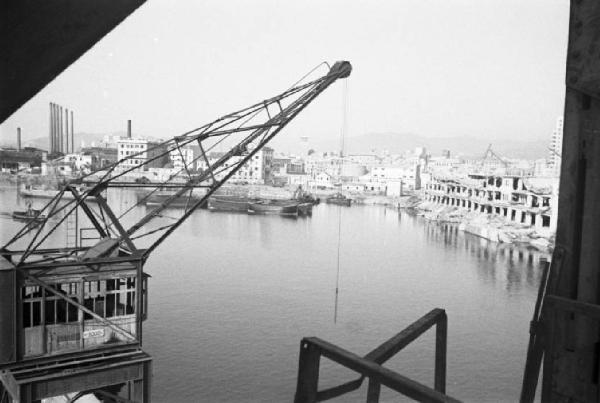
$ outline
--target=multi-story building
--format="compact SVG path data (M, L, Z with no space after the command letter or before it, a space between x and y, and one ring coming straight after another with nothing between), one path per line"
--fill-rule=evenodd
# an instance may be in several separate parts
M170 152L169 156L174 168L179 171L184 169L193 170L194 166L194 148L187 146L175 149Z
M563 133L563 117L557 118L556 126L552 134L552 137L549 149L548 165L552 172L554 176L560 176L561 158L562 153Z
M40 167L42 163L47 157L47 153L46 151L30 147L26 147L22 150L4 149L0 150L0 172L16 172L25 169L30 169L36 167Z
M447 178L435 177L426 185L425 194L425 200L443 205L452 206L478 212L497 215L505 217L508 221L530 225L537 228L546 228L553 232L556 227L556 214L557 184L547 183L543 186L532 186L531 180L516 176L501 176L472 174L465 178Z
M263 147L230 178L229 182L233 182L253 184L264 184L270 181L272 173L273 149L268 147ZM228 167L235 166L246 156L234 156L229 159L225 165L225 169L215 174L216 179L221 179L231 171ZM206 155L210 164L214 163L223 156L223 153L212 152ZM196 169L202 171L207 170L207 165L204 158L198 158L196 164Z
M122 170L126 170L140 164L147 162L147 164L133 171L146 171L150 168L161 168L170 162L169 156L165 154L167 150L166 146L162 146L159 142L141 138L122 137L117 142L117 154L118 160L124 160L120 166Z
M85 147L87 148L82 148L80 154L87 155L91 156L91 169L94 170L100 169L112 164L116 163L118 159L118 149L109 147Z

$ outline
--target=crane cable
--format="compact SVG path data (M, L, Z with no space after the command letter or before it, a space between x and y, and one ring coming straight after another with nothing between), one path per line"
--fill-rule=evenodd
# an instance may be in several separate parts
M344 164L344 157L345 139L347 128L348 102L348 80L345 79L342 96L342 125L340 137L340 156L341 160L340 169L340 178L342 173L342 169ZM341 234L342 222L342 206L338 206L338 229L337 252L337 259L336 282L335 293L334 316L334 324L338 323L337 322L338 303L339 293L340 267Z

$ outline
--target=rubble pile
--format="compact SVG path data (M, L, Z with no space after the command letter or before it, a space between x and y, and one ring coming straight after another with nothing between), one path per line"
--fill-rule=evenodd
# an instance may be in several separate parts
M540 250L545 251L553 249L554 243L554 235L547 232L541 232L529 225L512 222L501 216L465 210L454 206L440 206L439 204L430 202L424 202L419 204L416 208L418 215L422 215L425 219L438 222L457 224L460 230L470 233L495 242L528 244Z

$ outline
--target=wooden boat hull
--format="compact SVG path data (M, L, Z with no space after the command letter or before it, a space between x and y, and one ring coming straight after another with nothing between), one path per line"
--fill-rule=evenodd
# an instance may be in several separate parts
M253 214L270 214L288 216L298 216L299 212L298 209L299 203L296 201L258 201L249 203L248 213Z
M31 189L23 189L19 191L20 196L25 197L37 198L50 199L55 197L60 191L56 190ZM73 194L69 192L65 192L62 197L64 199L72 199L74 198Z
M153 194L147 197L143 194L138 194L138 202L151 206L154 205L160 205L173 195L167 194ZM169 207L182 208L188 207L192 205L201 199L201 197L194 195L191 197L185 196L181 196L176 199L169 204ZM199 206L202 208L204 206Z
M306 203L300 203L298 206L298 214L303 216L307 216L312 215L312 211L313 203L308 202Z
M343 198L327 198L325 203L332 204L346 206L350 206L351 204L351 199Z
M45 220L47 216L43 215L37 215L39 214L39 210L31 210L30 212L26 211L14 211L12 214L12 218L16 220L31 222L40 222Z
M253 200L245 197L233 196L213 196L208 199L208 209L211 211L236 212L247 212L249 207L249 203Z

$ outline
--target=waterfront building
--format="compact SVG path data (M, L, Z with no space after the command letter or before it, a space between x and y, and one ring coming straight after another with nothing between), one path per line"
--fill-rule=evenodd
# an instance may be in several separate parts
M273 149L268 147L263 147L232 176L229 181L233 183L264 184L270 182L272 177L273 153ZM230 158L224 166L227 168L215 174L215 178L220 179L229 173L231 168L244 158L244 156L235 156ZM223 157L224 153L216 152L206 154L209 164L216 162L219 158ZM208 166L204 158L198 158L196 164L196 169L202 171L208 170Z
M508 176L477 174L471 174L466 177L432 177L430 181L426 186L424 193L425 200L442 205L451 206L485 214L494 215L503 217L509 222L529 225L538 229L553 232L556 228L556 215L558 183L545 180L538 180L516 176Z
M91 156L91 169L94 170L100 169L117 162L118 158L118 153L116 147L86 147L81 149L81 154Z
M124 161L119 166L120 170L127 170L148 161L142 168L137 168L133 170L147 170L150 168L161 168L170 162L168 156L157 157L166 151L165 147L160 144L159 142L143 138L123 137L116 141L117 147L117 158Z
M169 154L169 157L172 163L174 168L178 171L185 170L186 168L189 170L193 170L194 162L194 157L195 153L193 148L189 146L184 146L171 151Z
M404 190L419 190L421 187L421 164L411 160L401 165L382 165L374 166L368 174L361 177L360 182L378 182L387 184L389 182L402 182Z
M31 147L26 147L20 150L12 149L0 149L0 172L16 172L29 169L36 167L40 167L42 163L47 157L47 151Z
M91 154L87 153L79 152L81 153L76 153L66 154L63 158L64 162L71 165L75 170L80 171L85 169L90 170L92 165L93 158Z
M313 176L309 186L319 189L330 189L334 187L334 181L332 176L326 172L319 172Z

